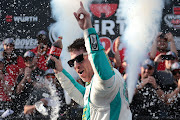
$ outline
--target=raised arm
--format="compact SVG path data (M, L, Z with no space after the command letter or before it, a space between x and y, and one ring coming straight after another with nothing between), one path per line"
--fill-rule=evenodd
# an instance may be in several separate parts
M89 59L93 69L95 75L96 75L102 80L106 80L110 78L114 75L114 72L111 65L110 61L108 57L105 53L105 51L104 49L94 28L92 28L92 25L90 15L85 9L81 1L80 3L80 7L78 11L73 13L81 29L84 30L84 36L86 49L88 53L88 59ZM81 17L79 16L83 16L83 18Z

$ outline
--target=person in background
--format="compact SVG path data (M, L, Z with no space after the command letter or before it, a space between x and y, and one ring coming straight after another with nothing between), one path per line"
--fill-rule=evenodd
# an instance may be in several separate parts
M146 59L143 63L141 67L141 74L137 84L137 86L135 90L135 94L132 101L131 105L131 109L133 114L133 118L138 120L139 119L142 117L142 118L145 116L153 119L161 116L162 108L164 107L164 103L160 97L158 96L161 95L162 95L162 91L156 83L156 78L155 80L154 74L155 66L153 61L149 59Z
M8 38L4 39L3 43L4 53L3 51L4 63L4 68L6 76L10 77L9 78L9 83L11 84L15 84L16 80L18 75L22 73L22 72L25 67L24 61L22 57L20 57L22 56L17 54L19 54L18 51L15 50L14 40L11 38Z
M178 61L178 57L174 52L170 51L168 52L164 55L168 57L162 58L164 54L160 54L157 56L156 57L154 60L155 64L155 68L154 72L155 76L153 77L155 77L157 81L156 81L159 86L160 84L161 89L164 91L168 91L173 88L174 88L174 82L175 80L171 71L171 65L176 62ZM159 63L161 62L164 61L165 63L165 70L158 70L158 68L157 68Z
M123 63L125 55L125 48L123 48L120 50L119 51L119 47L121 43L120 36L117 38L116 37L115 44L115 51L114 58L115 68L118 68L120 72L120 73L124 75L125 74L125 70L123 66Z
M46 65L46 60L49 55L50 49L49 45L48 47L48 42L47 33L43 30L42 30L38 32L37 36L38 46L35 48L31 50L36 56L35 57L35 62L37 63L37 67L42 70L45 71L48 69Z
M18 107L16 109L16 114L18 114L23 111L23 107L27 101L34 88L37 86L38 81L41 81L43 79L44 71L39 69L36 65L36 63L34 61L35 54L33 52L29 51L28 51L24 53L24 59L26 67L25 68L24 72L18 76L17 81L17 85L15 89L16 96L14 102L15 102L17 106L14 107Z
M95 30L92 26L90 15L84 8L82 2L80 2L80 7L77 12L74 12L74 15L81 29L84 30L84 39L82 38L77 39L67 48L70 53L72 59L68 61L69 66L74 68L77 73L82 80L87 83L85 88L77 82L62 66L61 61L52 56L49 57L55 62L56 69L55 70L56 76L61 85L76 102L82 106L84 106L82 119L90 120L88 119L97 120L124 120L124 119L128 120L132 120L132 115L130 110L126 87L124 87L124 80L118 70L112 67L107 55L104 51L104 49L100 42L99 38ZM81 13L83 16L82 20L80 17Z
M54 73L53 69L48 69L47 71L46 69L44 76L45 80L42 84L42 88L35 89L29 99L27 103L24 107L24 114L34 115L32 116L36 117L37 115L41 116L36 112L43 114L43 116L41 118L51 119L49 118L51 113L50 112L50 108L55 106L51 106L52 102L56 103L53 98L53 95L51 95L50 91L51 87L53 87L55 87L56 93L59 99L60 104L59 109L59 119L67 119L72 117L76 117L70 115L70 110L72 109L68 109L68 107L70 108L71 107L67 105L65 101L63 89L60 84L57 80ZM40 110L44 108L42 107L43 105L46 111L42 111ZM41 104L42 106L39 105ZM50 84L51 86L50 88ZM56 106L58 106L57 104Z
M150 52L149 54L150 58L154 60L156 56L158 56L160 54L166 54L168 51L168 43L170 43L170 51L174 52L176 55L177 56L178 54L175 43L172 33L168 32L170 33L163 34L165 33L159 33L157 37L154 41ZM158 66L157 70L163 70L167 69L165 67L165 62L163 61L161 61Z

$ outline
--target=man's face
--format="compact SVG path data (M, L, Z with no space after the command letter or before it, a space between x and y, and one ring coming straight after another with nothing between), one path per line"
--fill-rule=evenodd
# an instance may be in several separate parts
M165 50L167 49L168 45L168 41L165 39L158 38L157 44L157 48L160 50L166 51Z
M173 60L165 60L165 65L166 69L170 69L172 64L178 61L175 59Z
M93 75L94 74L93 71L92 67L88 58L88 55L83 55L84 60L83 61L79 63L75 61L74 62L74 68L75 70L83 81L86 82L90 82ZM71 59L73 59L80 55L84 53L87 53L83 50L78 50L80 51L74 50L75 51L71 52L70 51Z
M26 67L32 67L33 65L33 58L31 57L28 57L24 58L24 59Z
M12 44L4 44L3 48L4 46L4 50L7 54L11 54L14 48L14 45Z
M151 66L147 66L149 67L141 67L141 78L144 78L142 79L149 77L147 76L152 76L154 72L154 68Z

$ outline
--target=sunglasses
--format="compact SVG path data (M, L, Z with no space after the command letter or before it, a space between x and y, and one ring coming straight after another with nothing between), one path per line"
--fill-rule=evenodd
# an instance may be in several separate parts
M47 80L48 79L50 78L54 79L56 77L53 75L46 75Z
M178 73L180 74L180 70L174 70L173 69L172 74L175 75Z
M87 53L84 53L79 55L73 59L70 60L66 63L68 63L70 67L74 67L74 62L76 61L78 63L82 63L84 59L83 55L87 55Z
M25 60L24 61L26 62L31 61L29 62L33 61L33 58L31 57L27 57L23 59Z

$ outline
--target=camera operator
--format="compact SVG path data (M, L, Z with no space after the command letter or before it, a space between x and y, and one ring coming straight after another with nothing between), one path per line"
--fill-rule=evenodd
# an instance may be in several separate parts
M170 51L174 52L176 55L177 56L178 54L175 43L172 33L168 32L170 33L159 33L157 37L154 41L150 52L150 57L151 59L155 59L156 56L160 54L166 54L168 50L168 43L170 43ZM165 63L166 62L162 61L158 64L158 68L156 69L161 70L165 70Z

